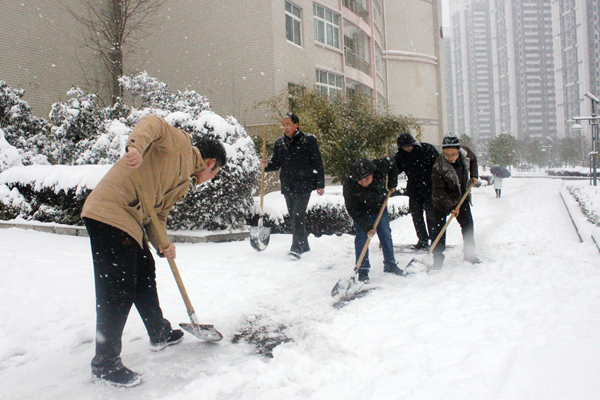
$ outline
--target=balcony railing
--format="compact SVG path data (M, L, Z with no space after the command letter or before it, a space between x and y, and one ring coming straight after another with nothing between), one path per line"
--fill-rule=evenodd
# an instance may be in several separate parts
M371 75L371 66L369 62L360 56L350 50L347 47L345 50L345 64L366 74Z
M361 18L366 22L369 23L369 12L356 0L344 0L343 5Z

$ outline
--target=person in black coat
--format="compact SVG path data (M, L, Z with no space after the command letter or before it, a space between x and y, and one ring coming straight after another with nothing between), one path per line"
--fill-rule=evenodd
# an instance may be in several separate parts
M386 206L376 229L373 229L375 221L384 202L388 191L387 187L396 188L398 174L395 164L391 158L387 157L371 161L364 159L357 160L352 165L350 174L346 179L343 186L343 194L347 211L353 220L356 232L355 241L355 253L357 262L367 240L367 236L373 236L376 232L379 238L384 258L384 272L393 273L404 277L405 272L398 268L394 255L392 235L388 213ZM359 268L359 281L369 282L370 263L368 249ZM386 186L386 177L389 179Z
M432 173L433 190L432 199L436 212L443 215L443 219L434 229L437 236L445 223L446 215L453 214L461 226L464 245L463 252L464 260L474 264L481 262L475 255L474 224L470 206L470 193L459 209L457 205L470 184L475 184L478 180L478 165L476 155L467 147L461 147L459 139L455 135L449 134L444 137L442 147L442 153L433 166ZM443 253L445 249L445 232L433 251L434 261L434 268L441 268L445 257Z
M409 207L414 227L419 241L412 247L416 250L427 249L429 245L429 240L433 241L436 237L431 235L433 227L439 223L440 216L434 212L432 200L432 188L431 173L433 165L439 154L436 148L428 143L421 143L414 139L410 133L402 133L397 139L398 151L395 156L398 173L405 172L407 179L406 194L409 198Z
M312 190L317 190L318 195L323 195L325 183L323 162L316 138L312 135L302 132L299 127L299 119L294 113L285 114L282 124L284 135L275 142L273 153L271 160L262 159L261 164L267 172L280 170L281 192L285 198L288 211L292 221L293 239L289 255L291 259L300 259L302 253L310 251L305 228L305 215Z

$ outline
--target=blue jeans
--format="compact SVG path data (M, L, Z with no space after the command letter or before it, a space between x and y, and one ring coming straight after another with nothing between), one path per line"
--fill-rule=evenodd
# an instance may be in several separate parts
M386 207L377 227L377 235L380 241L384 258L384 267L396 265L393 247L392 232L390 226L388 211ZM368 237L367 232L355 223L356 236L355 237L355 249L356 261L357 263ZM369 253L368 249L361 264L360 269L366 270L370 269ZM374 223L378 215L368 215L369 220Z

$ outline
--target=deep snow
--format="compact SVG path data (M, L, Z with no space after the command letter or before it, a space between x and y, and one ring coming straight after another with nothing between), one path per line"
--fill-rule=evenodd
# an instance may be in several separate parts
M207 344L187 335L181 344L156 353L149 350L147 336L136 310L132 310L123 338L123 363L144 376L143 384L133 389L119 389L91 383L89 363L93 355L94 318L94 288L88 239L17 229L0 229L0 394L0 399L404 399L599 399L600 395L600 253L590 238L580 243L559 193L562 180L537 178L506 178L501 199L496 199L492 186L477 188L473 194L476 241L482 264L474 265L462 262L460 228L454 220L449 228L447 258L443 270L434 274L419 273L406 278L384 275L377 238L371 242L372 284L377 290L336 310L329 292L338 279L350 277L354 263L352 235L310 237L312 251L296 263L286 259L291 235L272 235L269 247L262 254L253 250L247 241L228 243L178 244L177 264L201 322L214 323L226 338L218 344ZM287 326L285 333L292 341L276 347L272 360L256 354L252 345L230 343L247 319L265 327ZM163 313L174 325L189 320L166 260L156 260L159 290ZM400 265L406 265L414 255L401 252L400 245L416 242L410 216L391 222Z

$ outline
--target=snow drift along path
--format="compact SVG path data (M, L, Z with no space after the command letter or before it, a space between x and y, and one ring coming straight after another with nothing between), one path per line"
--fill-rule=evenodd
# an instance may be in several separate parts
M132 389L117 389L91 383L89 363L93 355L94 316L94 288L88 239L14 229L0 230L0 400L8 399L347 399L596 399L600 397L600 255L590 239L580 244L559 194L559 179L505 179L502 199L496 199L492 187L474 189L475 234L482 265L463 263L460 227L454 222L449 226L447 259L444 268L436 274L416 274L406 278L384 275L377 238L371 243L372 283L378 289L338 310L333 307L329 291L338 279L350 276L354 263L353 236L310 238L312 251L296 263L286 258L290 235L272 235L267 251L256 253L248 242L178 245L177 263L201 322L213 323L226 337L220 344L205 344L188 335L181 344L157 353L149 351L146 333L137 313L133 309L123 337L123 363L144 376L144 384ZM272 360L255 354L255 347L244 343L234 344L230 341L248 319L274 336L283 335L292 340L275 348ZM165 260L156 261L162 310L173 324L187 321L186 311ZM391 222L396 245L416 242L410 216ZM397 251L397 260L404 266L414 256Z

